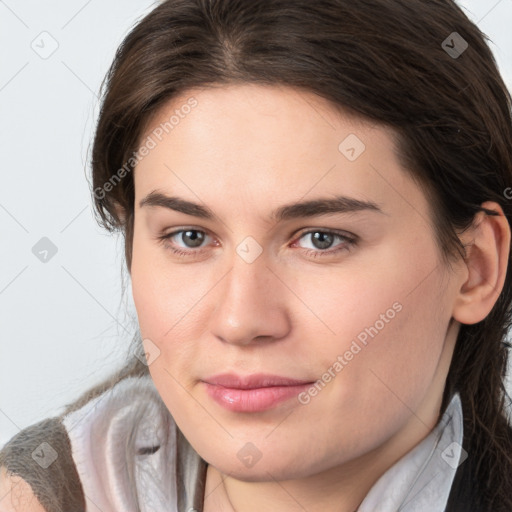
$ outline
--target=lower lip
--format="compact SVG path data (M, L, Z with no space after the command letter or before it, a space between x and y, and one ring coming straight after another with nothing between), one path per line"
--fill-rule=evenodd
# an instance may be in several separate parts
M283 386L277 386L249 389L239 389L223 387L223 386L204 383L209 396L226 409L237 412L258 412L273 408L278 404L297 396L313 384L309 383L299 385Z

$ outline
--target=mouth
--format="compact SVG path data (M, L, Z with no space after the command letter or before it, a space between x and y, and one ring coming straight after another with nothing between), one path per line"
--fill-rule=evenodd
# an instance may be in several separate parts
M239 412L259 412L273 408L279 404L296 396L312 385L314 381L299 380L275 375L263 374L254 374L246 376L240 376L233 374L221 374L202 380L208 395L217 403L230 411Z

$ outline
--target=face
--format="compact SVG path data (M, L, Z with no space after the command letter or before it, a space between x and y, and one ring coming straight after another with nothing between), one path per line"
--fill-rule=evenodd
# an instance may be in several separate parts
M131 274L134 302L154 384L175 420L196 451L209 463L224 472L244 480L285 479L315 474L366 456L413 422L429 423L419 412L425 403L438 400L443 376L440 367L447 349L446 336L456 289L442 262L430 223L429 203L421 189L400 166L389 130L343 114L322 98L296 89L246 84L190 91L168 104L151 120L143 140L151 148L135 169L135 218Z

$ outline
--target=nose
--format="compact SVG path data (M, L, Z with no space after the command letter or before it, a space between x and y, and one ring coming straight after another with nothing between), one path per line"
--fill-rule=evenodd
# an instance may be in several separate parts
M286 306L286 288L278 278L275 272L268 267L265 258L261 256L250 264L235 254L232 267L218 285L218 294L214 297L217 303L213 311L210 322L211 333L220 340L226 343L241 345L246 345L277 340L286 336L290 329L290 318Z

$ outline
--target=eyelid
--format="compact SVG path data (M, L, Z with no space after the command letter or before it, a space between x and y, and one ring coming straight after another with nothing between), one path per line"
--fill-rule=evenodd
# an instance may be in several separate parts
M349 240L356 241L359 239L355 234L342 230L331 228L306 228L302 231L300 231L294 235L294 238L297 239L307 234L319 232L336 235Z

